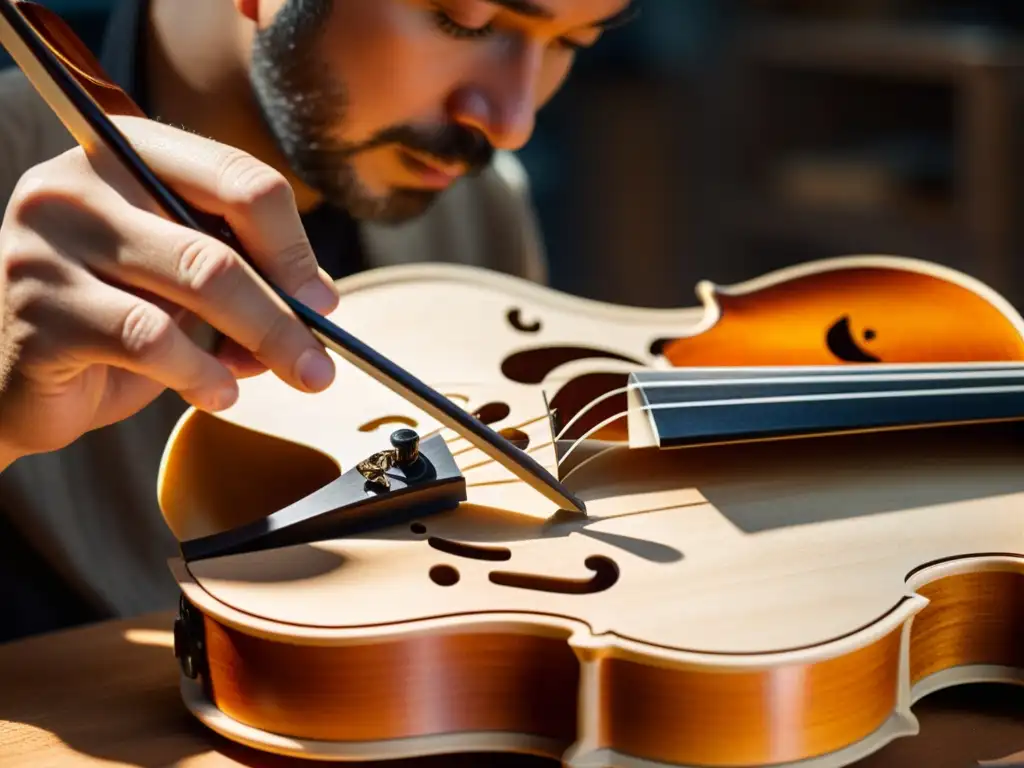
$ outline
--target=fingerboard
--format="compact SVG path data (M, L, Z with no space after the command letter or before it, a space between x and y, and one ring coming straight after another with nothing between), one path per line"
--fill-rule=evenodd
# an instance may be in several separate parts
M1024 365L994 363L951 366L862 366L749 368L704 368L637 372L630 377L628 416L631 447L655 446L665 448L877 429L908 428L930 425L1024 418Z

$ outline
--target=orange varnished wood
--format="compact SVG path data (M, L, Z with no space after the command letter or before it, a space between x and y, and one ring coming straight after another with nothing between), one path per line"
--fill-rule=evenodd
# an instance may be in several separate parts
M197 725L182 711L177 668L170 647L171 613L161 613L63 631L0 645L0 768L171 768L313 768L332 765L270 755L230 742ZM920 702L915 712L923 719L919 737L899 740L849 768L966 768L1019 765L1024 755L1018 755L1018 762L986 762L1024 750L1024 720L1020 717L1024 691L1011 686L978 686L938 692ZM558 768L558 761L522 755L471 753L382 762L362 761L333 764L341 768Z
M465 732L499 731L540 736L572 743L576 729L576 698L579 664L563 638L515 634L455 633L351 646L331 647L277 643L235 631L207 617L205 621L213 700L221 710L238 721L266 731L301 738L346 741L373 741Z
M146 117L144 113L123 90L111 82L93 55L80 39L60 16L38 3L15 0L14 4L31 23L54 54L107 114L140 117Z
M251 433L243 434L236 428L204 412L182 427L180 437L203 447L202 451L178 454L164 468L164 473L176 478L189 478L196 488L177 482L168 485L168 497L172 507L190 513L182 516L168 515L165 520L179 540L200 536L255 521L298 500L335 479L341 473L338 465L322 453L300 444ZM213 474L202 470L215 460L226 472ZM205 499L203 514L197 516L191 499Z
M783 666L764 671L672 670L616 659L604 661L600 744L628 755L674 765L730 766L758 765L799 760L836 750L868 736L887 719L895 707L898 675L900 630L893 631L873 644L845 656L809 665Z
M914 620L912 625L910 677L913 684L937 672L961 665L998 665L1024 669L1024 574L1004 571L982 571L948 576L924 586L918 592L931 602Z
M962 285L925 273L864 267L811 274L738 295L713 294L723 313L714 326L699 335L676 340L665 346L665 356L676 366L743 365L825 365L841 363L825 343L826 330L843 318L848 318L851 340L863 351L886 363L993 361L1024 360L1024 342L1018 330L996 306Z

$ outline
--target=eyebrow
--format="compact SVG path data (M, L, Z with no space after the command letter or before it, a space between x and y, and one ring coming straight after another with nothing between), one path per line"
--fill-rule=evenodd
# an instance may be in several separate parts
M554 14L549 10L533 0L485 0L493 4L500 6L513 13L531 18L550 19L554 18ZM636 2L631 2L620 11L605 19L596 21L591 26L607 29L620 26L632 20L639 12Z

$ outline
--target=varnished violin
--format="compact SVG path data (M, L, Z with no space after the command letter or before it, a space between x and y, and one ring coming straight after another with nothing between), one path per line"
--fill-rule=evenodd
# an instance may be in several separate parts
M471 443L357 366L339 365L334 387L314 399L267 375L242 380L238 404L216 415L189 409L167 443L158 483L159 505L182 550L170 565L183 594L174 634L185 706L212 730L260 750L316 760L372 760L467 751L536 753L576 766L847 766L918 729L912 704L937 689L978 681L1019 683L1024 676L1019 627L1024 615L1024 447L1018 422L1024 414L1024 318L991 288L948 268L906 258L863 256L813 262L728 288L701 283L699 307L654 311L589 301L480 269L432 264L379 269L339 281L343 298L332 318L514 444L587 504L587 516L564 510Z
M244 381L238 405L215 416L193 410L184 415L167 446L159 484L160 504L183 549L171 565L183 593L177 634L185 703L211 729L263 750L316 759L384 759L461 751L518 751L548 755L573 766L845 766L918 729L911 704L939 688L979 681L1020 682L1024 649L1017 633L1024 613L1024 445L1017 422L1024 413L1024 319L994 291L962 274L927 262L878 256L817 261L728 288L701 284L702 307L670 312L596 303L474 268L430 265L385 268L343 280L336 317L530 452L587 502L589 517L566 516L453 434L355 369L342 369L326 409L267 375ZM382 449L402 453L385 489L364 465ZM417 324L388 322L414 312Z

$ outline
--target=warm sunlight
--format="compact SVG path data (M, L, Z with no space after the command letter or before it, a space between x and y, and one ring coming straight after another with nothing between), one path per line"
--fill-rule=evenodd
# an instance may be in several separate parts
M173 633L169 631L144 629L129 629L124 632L124 636L127 641L139 645L160 646L169 648L173 648Z

